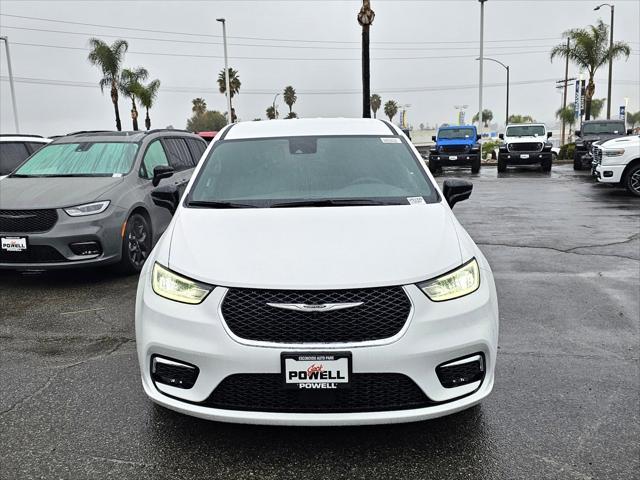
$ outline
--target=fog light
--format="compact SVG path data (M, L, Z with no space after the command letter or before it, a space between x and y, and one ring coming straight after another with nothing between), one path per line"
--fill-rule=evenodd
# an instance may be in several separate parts
M613 176L613 171L604 171L603 175L608 178Z
M102 253L102 249L100 243L95 241L91 241L89 242L78 242L70 244L69 246L72 251L75 255L87 256L94 255L98 255Z
M436 373L441 384L446 388L452 388L480 381L483 379L485 371L484 362L484 356L481 354L475 354L466 357L439 365L436 369Z
M151 377L156 382L172 386L177 388L188 389L192 388L195 383L199 373L199 369L194 365L189 364L159 356L154 355L151 360Z

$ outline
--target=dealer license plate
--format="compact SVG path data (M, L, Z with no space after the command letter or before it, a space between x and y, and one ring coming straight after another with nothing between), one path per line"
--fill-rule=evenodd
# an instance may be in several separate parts
M529 158L529 154L521 154L520 157L522 159L527 159Z
M12 252L21 252L27 250L27 237L0 237L0 248L5 251Z
M456 156L449 156L449 160L453 160L454 161L458 159L458 157Z
M351 356L350 352L330 353L296 353L292 354L282 353L282 371L286 388L312 390L331 390L348 387L351 373Z

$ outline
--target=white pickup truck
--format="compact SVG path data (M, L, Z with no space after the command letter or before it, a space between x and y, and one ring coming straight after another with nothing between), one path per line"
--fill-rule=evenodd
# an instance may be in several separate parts
M551 132L548 132L544 124L538 124L532 123L528 124L508 124L505 133L498 136L505 142L500 147L498 155L498 172L502 172L506 171L508 165L531 165L540 164L542 171L547 172L551 171L553 155L552 145L548 140L551 136Z
M594 147L594 152L595 174L598 181L604 183L617 184L624 187L631 193L640 197L640 135L630 135L623 137L619 137L605 142Z

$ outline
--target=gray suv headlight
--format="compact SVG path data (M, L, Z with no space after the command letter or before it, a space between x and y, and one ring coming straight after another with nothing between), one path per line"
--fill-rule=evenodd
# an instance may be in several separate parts
M104 212L108 207L111 201L107 201L93 202L63 209L68 215L74 217L91 215L98 214Z

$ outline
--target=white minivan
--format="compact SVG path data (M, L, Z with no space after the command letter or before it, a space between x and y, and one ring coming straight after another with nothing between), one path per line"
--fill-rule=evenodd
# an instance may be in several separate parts
M418 421L454 413L479 403L493 388L498 336L498 306L493 276L487 260L451 212L452 205L471 196L470 182L448 179L440 190L414 147L394 124L375 119L310 119L239 123L225 127L208 147L181 199L171 186L159 187L153 195L156 202L174 212L173 220L146 262L140 276L135 313L137 348L144 392L155 402L174 411L217 421L262 424L305 425L351 425Z

